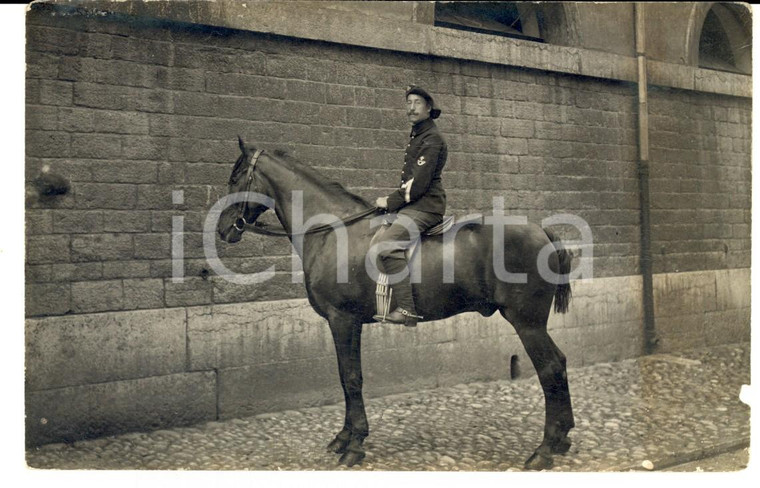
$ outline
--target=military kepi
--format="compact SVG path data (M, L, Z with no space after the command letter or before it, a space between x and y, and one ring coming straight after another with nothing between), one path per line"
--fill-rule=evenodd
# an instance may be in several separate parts
M411 94L415 94L420 96L427 101L431 108L430 115L431 119L435 119L439 117L441 113L441 110L435 104L434 100L430 94L425 90L418 86L414 85L407 86L405 97L407 97Z

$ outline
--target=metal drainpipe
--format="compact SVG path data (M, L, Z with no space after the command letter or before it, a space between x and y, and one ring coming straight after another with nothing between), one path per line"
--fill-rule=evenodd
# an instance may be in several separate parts
M647 68L645 27L644 22L645 4L641 2L634 3L636 43L636 52L638 68L638 144L639 154L638 169L640 196L640 264L643 282L642 298L643 302L644 338L644 354L654 353L658 340L656 336L653 291L653 274L652 267L650 205L649 184L650 167L649 162L648 115Z

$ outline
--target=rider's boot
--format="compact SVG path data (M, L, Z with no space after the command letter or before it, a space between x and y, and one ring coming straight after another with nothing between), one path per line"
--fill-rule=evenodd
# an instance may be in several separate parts
M397 283L391 285L397 306L395 310L385 317L385 321L395 323L403 324L408 327L415 327L417 324L417 320L423 318L417 315L409 273L407 273L405 277ZM406 260L398 259L385 259L383 265L388 274L394 274L402 271L407 268Z

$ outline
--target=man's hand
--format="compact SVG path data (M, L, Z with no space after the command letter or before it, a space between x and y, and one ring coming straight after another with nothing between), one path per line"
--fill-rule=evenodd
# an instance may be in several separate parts
M379 208L386 209L387 209L388 205L388 198L387 196L385 197L379 197L376 199L375 206Z

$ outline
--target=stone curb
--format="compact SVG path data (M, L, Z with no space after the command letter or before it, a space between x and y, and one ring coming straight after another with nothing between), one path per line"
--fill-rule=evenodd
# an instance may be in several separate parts
M662 471L675 466L717 456L724 453L749 447L750 445L750 437L746 436L718 443L711 446L685 451L656 459L650 459L654 467L652 470L647 469L640 464L621 469L614 469L614 471Z

